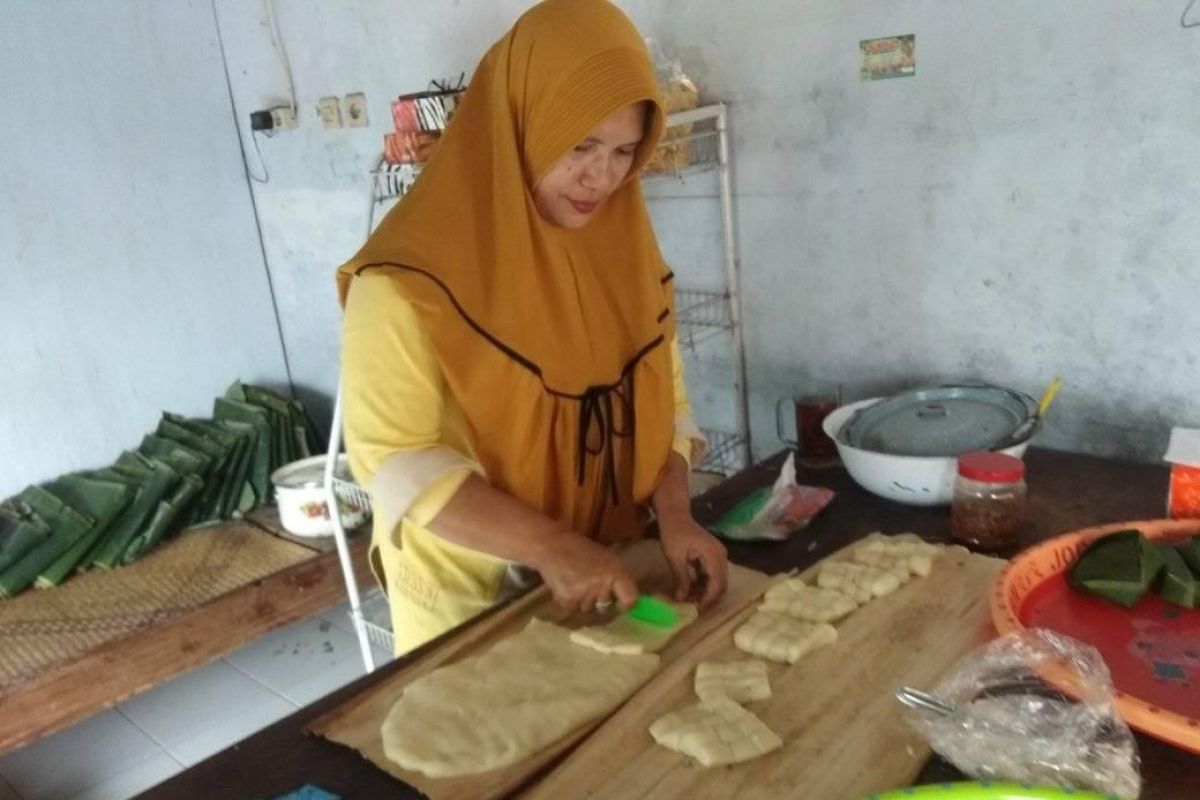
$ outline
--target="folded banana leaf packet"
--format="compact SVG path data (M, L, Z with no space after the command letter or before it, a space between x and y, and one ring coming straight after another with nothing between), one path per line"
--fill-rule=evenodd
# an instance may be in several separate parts
M1198 583L1197 576L1192 570L1183 556L1182 548L1169 546L1161 548L1164 559L1164 565L1160 595L1164 601L1185 608L1196 608L1198 604L1197 599Z
M1200 606L1200 536L1177 543L1153 544L1138 530L1124 530L1096 539L1082 552L1068 574L1068 580L1076 589L1099 597L1127 608L1132 608L1152 589L1166 602L1189 609Z

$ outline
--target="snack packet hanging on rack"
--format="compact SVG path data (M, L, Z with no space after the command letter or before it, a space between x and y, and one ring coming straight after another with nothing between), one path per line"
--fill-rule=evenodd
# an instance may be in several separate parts
M804 528L834 497L835 493L827 488L801 485L796 482L794 454L789 454L773 487L756 490L723 515L712 527L713 532L724 538L732 540L784 540L794 531Z
M649 38L645 41L655 63L664 110L668 114L697 108L700 94L691 79L685 74L680 60L666 58L655 39ZM644 170L648 174L656 174L677 172L689 166L692 160L691 124L669 127L664 133L662 141L648 160Z
M384 135L384 157L391 164L421 164L429 159L453 116L465 90L463 74L456 83L431 81L431 89L424 91L402 95L392 102L391 107L394 131Z

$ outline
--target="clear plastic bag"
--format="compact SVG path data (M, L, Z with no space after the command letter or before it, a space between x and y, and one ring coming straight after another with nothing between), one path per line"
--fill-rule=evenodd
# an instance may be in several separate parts
M680 60L666 57L656 40L650 38L645 41L655 65L664 111L668 114L697 108L700 93L690 78L685 74ZM692 161L691 124L685 124L667 129L660 145L651 156L644 168L648 174L675 172L686 168Z
M751 494L720 518L712 528L718 535L731 540L784 540L794 531L804 528L834 498L834 492L826 488L800 485L796 482L794 455L789 455L782 468L778 478L770 489L761 489Z
M1140 762L1133 734L1114 708L1110 674L1097 649L1052 631L1033 629L1002 636L962 659L931 694L948 708L939 713L929 710L913 710L908 717L909 723L928 740L936 752L964 773L979 780L1007 780L1095 791L1133 800L1141 794ZM1047 676L1071 686L1071 696L1056 690L1045 680Z

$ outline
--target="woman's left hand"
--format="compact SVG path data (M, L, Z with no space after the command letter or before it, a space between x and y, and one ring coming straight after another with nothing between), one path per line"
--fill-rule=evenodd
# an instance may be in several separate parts
M699 604L702 609L709 606L725 592L727 579L727 554L724 545L715 537L703 528L688 513L669 518L659 518L659 534L664 555L672 571L675 581L675 600L682 601L692 597L694 592L700 591Z

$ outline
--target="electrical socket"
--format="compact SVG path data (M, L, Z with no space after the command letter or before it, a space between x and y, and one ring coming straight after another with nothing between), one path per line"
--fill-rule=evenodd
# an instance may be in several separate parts
M367 108L365 94L361 93L362 92L349 94L344 97L344 104L349 127L364 127L368 125L368 121Z
M274 130L294 129L298 126L298 122L296 114L291 106L281 106L270 109L271 116Z
M341 128L343 124L342 119L339 100L336 96L329 96L319 99L316 110L319 117L323 122L325 129L334 129Z

